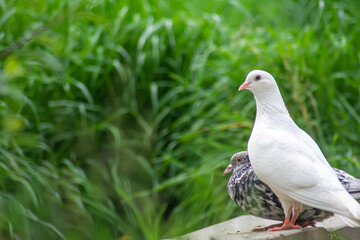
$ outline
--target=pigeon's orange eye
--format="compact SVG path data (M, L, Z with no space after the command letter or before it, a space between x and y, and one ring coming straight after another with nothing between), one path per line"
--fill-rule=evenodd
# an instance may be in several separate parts
M255 78L256 82L257 81L261 79L261 75L256 75Z
M237 161L240 162L241 162L241 158L238 158Z

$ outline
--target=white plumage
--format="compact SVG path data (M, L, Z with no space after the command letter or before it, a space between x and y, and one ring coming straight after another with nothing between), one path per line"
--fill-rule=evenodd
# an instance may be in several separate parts
M256 118L248 144L248 152L251 163L257 176L271 188L279 198L283 206L286 218L282 227L272 229L275 230L280 230L288 228L298 228L294 224L297 216L301 209L302 204L326 210L341 215L343 220L350 226L360 226L360 204L350 196L338 180L334 172L316 143L309 135L297 126L290 116L286 108L275 80L269 73L259 70L254 70L249 73L244 83L240 86L239 90L246 89L250 90L254 95L256 102ZM291 211L293 216L290 222Z

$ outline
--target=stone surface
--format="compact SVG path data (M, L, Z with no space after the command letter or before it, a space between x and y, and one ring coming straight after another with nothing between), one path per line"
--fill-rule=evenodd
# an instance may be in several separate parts
M245 239L256 240L264 239L283 240L296 240L315 239L319 240L332 239L360 239L360 228L355 228L347 227L345 223L340 218L335 216L317 224L315 228L311 227L295 230L289 230L274 232L252 232L252 229L262 227L268 226L268 225L280 223L279 221L268 220L248 215L242 216L217 224L202 229L177 238L179 240L232 240L241 240Z

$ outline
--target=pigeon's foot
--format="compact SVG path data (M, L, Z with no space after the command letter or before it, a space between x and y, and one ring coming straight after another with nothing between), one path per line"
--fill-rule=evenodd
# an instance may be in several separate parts
M303 228L301 226L289 223L285 224L285 223L280 227L274 227L267 230L268 231L278 231L292 229L299 229Z
M273 228L281 228L283 224L284 223L280 223L278 224L273 224L268 226L260 227L256 227L252 229L252 232L257 232L268 231ZM299 222L295 225L298 230L299 226L300 228L311 227L315 227L315 224L317 224L313 221L309 221L306 220ZM287 228L290 229L292 228Z
M280 227L284 224L282 223L278 223L280 224L275 224L267 226L261 227L257 227L252 229L252 232L258 232L267 231L272 228L276 227Z
M304 220L306 221L302 221L298 223L299 227L300 225L302 229L303 228L308 227L308 226L315 227L315 224L317 224L313 221L308 221Z
M288 211L283 224L281 227L274 227L267 230L268 231L277 231L291 229L299 229L302 227L300 226L295 224L297 218L301 210L301 208L296 209L295 210L293 206L291 206L288 210ZM291 213L293 209L294 209L293 216L290 222Z

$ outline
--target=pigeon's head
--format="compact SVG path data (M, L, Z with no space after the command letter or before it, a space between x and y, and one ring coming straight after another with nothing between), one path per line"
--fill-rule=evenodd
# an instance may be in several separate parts
M247 89L255 93L261 92L270 88L274 85L276 88L276 83L274 77L273 79L272 75L265 71L259 70L253 70L248 74L244 83L239 87L239 91L245 89Z
M239 152L233 155L230 160L230 163L226 169L225 168L224 174L232 173L235 169L244 164L248 164L249 162L249 160L248 155L246 151L241 151L243 152Z

